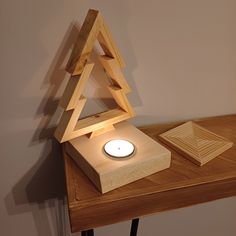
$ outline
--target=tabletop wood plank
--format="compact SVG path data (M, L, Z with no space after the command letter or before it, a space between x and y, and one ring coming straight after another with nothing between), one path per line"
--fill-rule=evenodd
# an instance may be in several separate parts
M64 152L65 167L67 186L68 202L71 228L73 232L87 229L122 221L149 214L205 202L217 199L236 195L236 115L228 115L230 116L217 117L195 120L196 123L234 142L233 147L222 154L218 157L201 167L194 164L171 149L172 155L172 160L170 168L104 194L100 193L83 173L75 164L71 158ZM140 129L155 140L160 142L158 135L163 132L184 122L177 122L170 124L161 124L142 127Z

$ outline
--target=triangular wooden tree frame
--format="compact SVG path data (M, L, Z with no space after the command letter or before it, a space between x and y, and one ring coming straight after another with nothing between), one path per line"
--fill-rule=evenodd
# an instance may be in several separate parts
M90 9L88 12L84 22L79 33L78 38L71 55L66 67L67 72L71 73L72 75L81 74L89 56L90 56L92 50L95 42L97 39L105 54L106 55L112 58L114 58L117 63L121 69L125 65L123 60L116 46L106 25L100 12L99 11Z
M115 45L99 11L93 10L90 9L83 24L67 65L66 70L71 73L71 77L64 92L59 104L64 110L61 118L55 132L55 136L60 143L64 142L82 135L91 133L90 137L93 137L113 128L113 124L130 118L134 116L133 110L126 96L130 89L122 73L120 68L124 66L124 63ZM99 57L101 63L112 82L110 86L108 87L113 97L118 104L117 108L79 120L78 119L87 99L82 94L86 83L95 63L89 63L87 62L97 38L105 54L105 55Z

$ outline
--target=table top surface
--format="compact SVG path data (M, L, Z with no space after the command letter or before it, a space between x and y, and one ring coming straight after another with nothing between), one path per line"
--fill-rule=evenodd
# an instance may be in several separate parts
M201 167L194 164L170 148L165 145L172 152L172 159L170 168L109 192L105 194L101 194L90 181L76 165L72 159L64 152L65 167L69 213L72 232L96 227L121 221L130 219L144 215L182 207L205 202L217 199L236 195L236 115L230 115L228 116L216 117L199 120L193 120L199 125L234 142L234 146L213 160ZM152 125L140 128L145 133L160 143L158 135L184 122L177 122L169 124Z

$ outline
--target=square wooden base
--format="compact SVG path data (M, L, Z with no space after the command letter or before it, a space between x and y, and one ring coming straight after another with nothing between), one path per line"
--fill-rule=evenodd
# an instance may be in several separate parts
M65 146L66 151L94 184L100 192L105 193L112 190L152 174L170 167L171 155L170 151L146 135L135 127L125 121L114 125L116 129L90 139L85 135L74 139L67 142ZM133 143L136 147L133 156L120 160L115 160L111 158L103 151L104 144L113 139L124 139Z

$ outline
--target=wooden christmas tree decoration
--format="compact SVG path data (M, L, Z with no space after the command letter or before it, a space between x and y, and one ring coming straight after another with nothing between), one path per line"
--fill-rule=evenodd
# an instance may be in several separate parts
M133 110L126 96L130 89L121 71L120 67L124 65L124 63L113 41L112 40L109 32L103 21L101 14L97 11L93 10L89 10L88 14L82 27L67 66L66 70L72 74L64 93L59 104L63 108L65 109L58 126L55 132L55 136L59 142L64 142L79 136L90 133L91 138L113 128L113 124L125 120L134 116ZM108 88L112 95L118 105L116 109L104 112L78 121L81 112L85 104L86 98L82 94L86 83L93 68L94 64L92 63L86 63L91 53L96 40L97 39L106 54L99 57L100 61L106 72L111 79L112 83Z
M108 29L99 11L93 10L89 10L78 36L66 68L71 76L59 104L64 110L61 118L55 132L55 137L61 143L66 141L65 148L66 152L73 158L78 165L99 190L104 193L169 167L171 158L170 152L165 148L143 133L135 127L127 123L126 120L134 116L134 112L126 96L130 89L121 71L124 63L112 39ZM100 55L99 59L103 67L111 82L108 88L112 96L117 104L117 108L82 119L78 120L82 110L86 102L86 98L82 95L94 65L89 59L91 52L97 39L105 55ZM130 153L122 156L122 161L119 155L123 152L127 153L127 144L131 149ZM109 151L118 153L115 160ZM111 147L106 144L112 143ZM112 146L116 142L116 147Z

